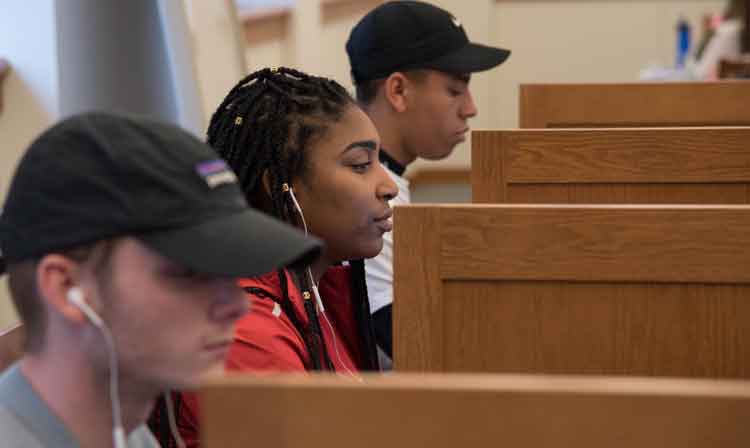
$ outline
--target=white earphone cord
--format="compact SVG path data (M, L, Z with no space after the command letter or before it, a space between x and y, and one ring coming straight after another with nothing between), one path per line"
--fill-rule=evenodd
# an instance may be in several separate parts
M113 441L116 448L126 448L127 444L121 417L121 411L119 399L119 379L117 363L117 353L113 338L108 328L98 316L84 302L81 308L89 308L88 312L84 311L90 321L102 334L108 349L109 379L109 388L113 420ZM93 313L97 318L93 319L89 316L89 312Z
M288 191L295 206L295 207L299 214L301 218L303 226L305 236L308 236L308 230L303 212L302 211L301 207L298 202L291 186L284 184L288 189Z
M317 304L323 317L331 331L331 336L333 340L334 349L339 363L343 366L347 373L353 377L357 377L346 365L343 361L339 350L334 329L326 313L316 284L312 275L309 265L306 270L307 274L312 285L313 293L316 299ZM287 185L288 191L299 215L302 221L305 236L308 236L308 230L303 212L298 202L291 186Z
M169 427L173 437L178 447L179 448L185 448L185 444L178 430L175 419L173 402L171 398L171 393L168 389L165 393L165 398L167 410Z

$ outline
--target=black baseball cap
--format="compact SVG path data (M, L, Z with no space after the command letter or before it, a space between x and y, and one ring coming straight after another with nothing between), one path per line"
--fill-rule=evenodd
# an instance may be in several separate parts
M233 173L210 147L179 127L142 118L101 113L88 113L66 119L43 133L31 144L17 167L0 219L0 246L4 265L40 257L46 254L101 240L123 236L134 236L160 254L197 272L230 277L253 276L266 273L283 266L310 263L320 255L321 243L282 222L249 207Z
M454 74L474 73L490 69L504 62L510 54L509 50L487 46L470 42L461 23L447 11L427 3L416 1L390 1L377 7L364 16L352 30L346 45L346 50L350 61L352 77L355 83L384 78L396 71L420 69L431 69Z

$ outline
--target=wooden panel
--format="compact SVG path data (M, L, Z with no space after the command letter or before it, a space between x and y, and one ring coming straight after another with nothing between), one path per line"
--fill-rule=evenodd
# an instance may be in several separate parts
M750 206L476 205L415 205L397 208L394 277L397 286L394 298L395 354L398 370L421 371L473 371L750 378ZM431 274L415 272L417 265Z
M750 285L664 284L631 284L555 282L534 283L530 282L446 281L444 285L444 301L445 331L444 365L446 371L465 371L568 374L713 377L750 378L750 353L741 341L750 341Z
M750 127L705 128L565 130L523 130L477 131L472 134L472 193L474 202L557 203L749 203L748 191L750 184Z
M471 139L472 149L470 178L473 202L501 203L507 201L506 180L505 182L503 139L505 134L500 131L472 131Z
M292 12L292 9L288 7L279 7L275 8L269 8L254 12L241 18L246 43L251 46L265 42L283 40L288 33L289 24Z
M4 370L22 357L25 337L24 327L20 324L0 332L0 371Z
M407 175L410 183L410 188L414 189L430 185L463 184L468 184L470 181L470 170L462 168L438 168L434 169L428 168L424 168Z
M507 205L494 207L451 206L440 209L440 225L434 231L441 236L440 270L442 279L491 279L659 282L723 282L750 283L750 206L561 206L519 206Z
M750 386L745 382L519 376L415 376L394 374L357 382L325 376L298 377L232 378L210 382L201 391L204 443L207 448L235 448L253 446L288 448L386 447L399 448L429 447L434 448L510 446L514 447L641 448L738 448L750 445Z
M512 183L615 183L658 182L662 183L687 182L705 183L746 182L750 180L750 128L694 128L680 129L666 128L641 130L591 130L544 132L527 132L507 133L507 148L504 156L507 182Z
M382 0L320 0L321 12L321 19L324 24L334 21L345 19L348 20L352 18L359 18L363 16L368 12L384 2Z
M520 88L520 128L583 127L713 126L750 125L750 81L722 81L716 82L665 83L597 84L522 84Z
M744 54L739 57L733 58L723 58L719 60L718 75L720 79L747 78L750 78L750 54ZM750 14L748 14L749 18Z
M701 204L750 204L750 196L748 192L748 184L647 184L514 184L507 189L506 203L549 204Z
M413 298L393 303L393 312L405 317L393 323L394 343L394 367L398 369L408 369L412 366L424 366L431 370L442 370L442 321L438 319L422 319L424 315L439 316L443 313L442 288L439 269L440 227L440 214L425 210L421 212L414 209L409 214L404 214L404 207L395 207L394 222L399 222L394 227L394 247L402 248L394 253L394 272L397 268L402 274L394 278L394 296ZM409 345L401 345L400 341L409 340ZM415 289L414 284L422 285Z

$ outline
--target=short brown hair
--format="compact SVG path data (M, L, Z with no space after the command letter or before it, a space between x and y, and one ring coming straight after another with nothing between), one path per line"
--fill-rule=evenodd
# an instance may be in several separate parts
M356 84L355 89L356 100L362 105L370 105L377 95L378 92L385 82L385 78L381 78L379 79L371 80ZM424 69L420 69L401 72L413 82L422 83L427 76L428 71Z
M12 301L25 327L24 331L25 335L24 350L30 353L38 353L44 346L45 335L47 326L44 306L40 297L36 280L36 268L42 257L8 265L8 282ZM61 251L54 252L83 264L92 261L95 265L94 270L95 276L100 277L109 266L114 240L105 240Z

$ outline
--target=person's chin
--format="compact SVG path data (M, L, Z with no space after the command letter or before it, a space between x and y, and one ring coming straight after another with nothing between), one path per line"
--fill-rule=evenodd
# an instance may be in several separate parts
M453 143L440 148L442 148L438 151L432 152L428 154L421 154L420 157L427 160L433 161L437 161L442 160L450 156L453 152L455 148L461 141L457 141ZM436 146L432 148L439 147Z
M202 374L196 375L188 375L181 375L177 378L174 378L169 381L168 389L179 389L190 390L198 388L201 385L203 376Z
M194 389L200 386L205 380L223 376L225 373L224 361L216 362L205 368L195 372L193 374L184 376L181 380L180 388L190 389Z
M225 366L223 361L215 364L210 367L203 372L198 378L199 383L205 381L203 380L209 379L213 377L218 377L224 375L226 371Z
M383 246L383 241L382 237L379 237L371 244L364 250L362 256L358 258L368 259L373 258L379 255L382 250Z

